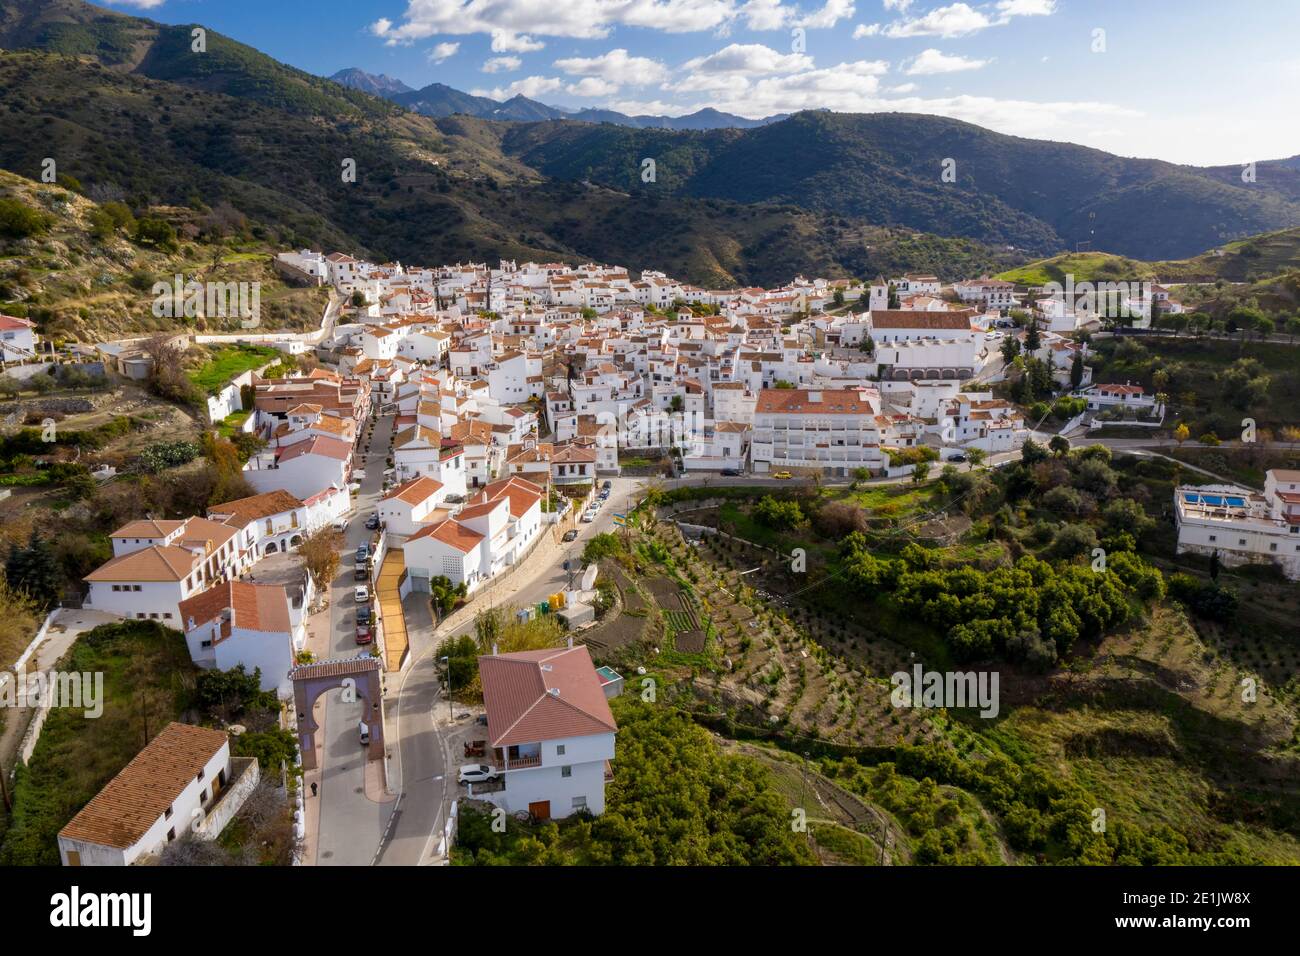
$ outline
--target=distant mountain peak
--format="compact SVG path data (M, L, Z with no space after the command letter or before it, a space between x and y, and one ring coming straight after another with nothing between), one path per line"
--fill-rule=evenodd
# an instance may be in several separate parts
M414 92L412 88L400 80L383 74L371 74L358 68L345 68L327 78L346 87L381 96Z

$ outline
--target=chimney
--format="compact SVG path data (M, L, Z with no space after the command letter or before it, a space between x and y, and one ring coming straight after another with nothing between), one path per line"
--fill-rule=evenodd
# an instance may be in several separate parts
M492 646L492 655L495 656L498 654L498 645L494 642Z

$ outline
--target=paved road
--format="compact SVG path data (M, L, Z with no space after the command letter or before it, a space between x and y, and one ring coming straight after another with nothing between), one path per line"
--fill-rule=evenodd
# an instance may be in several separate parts
M402 791L392 830L382 849L379 862L384 865L417 865L430 862L449 812L451 802L465 793L454 778L461 759L449 751L446 740L447 705L438 674L436 646L450 636L473 633L473 616L468 616L458 624L435 631L426 595L412 595L405 604L413 661L400 687L396 707L400 729L400 758L398 774ZM614 478L610 498L594 522L579 525L579 538L557 552L542 539L519 567L475 595L473 606L480 609L497 604L519 606L536 604L567 585L571 574L562 567L567 559L575 569L586 542L595 535L613 529L613 513L622 511L645 484L645 479Z
M326 715L324 723L317 862L321 865L370 865L393 808L392 802L380 803L369 798L365 791L365 754L359 742L358 726L363 706L362 702L344 703L340 690L326 693ZM362 453L356 467L366 473L345 535L347 546L339 572L330 588L330 657L355 657L369 652L355 644L354 555L356 547L371 537L363 525L379 499L393 418L381 416L375 428L372 454Z

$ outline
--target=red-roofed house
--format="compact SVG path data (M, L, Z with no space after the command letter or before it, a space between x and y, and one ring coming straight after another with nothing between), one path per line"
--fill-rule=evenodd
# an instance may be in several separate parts
M353 451L352 443L329 437L315 436L251 458L245 467L244 476L257 492L284 490L301 499L306 499L329 487L346 488L350 480Z
M581 811L599 815L605 808L604 787L612 772L617 728L600 678L584 645L479 657L479 669L487 714L489 761L500 771L504 787L477 795L512 813L529 812L537 819L562 818Z
M379 503L377 511L388 532L403 536L413 535L439 513L439 508L446 494L444 486L433 478L422 476L406 482L389 491Z
M306 632L300 625L295 633L287 591L279 585L261 585L234 581L220 584L180 602L180 628L184 631L192 659L199 667L229 670L243 663L248 674L260 669L261 690L275 690L287 698L293 685L287 676L294 663L294 651L300 648Z
M32 358L36 347L33 323L26 319L0 314L0 357L4 362L17 361Z

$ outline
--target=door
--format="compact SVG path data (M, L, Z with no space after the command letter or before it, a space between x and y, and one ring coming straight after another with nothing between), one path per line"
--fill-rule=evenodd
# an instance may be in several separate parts
M528 807L529 813L533 820L537 822L545 821L550 819L550 801L540 801L538 802L530 802Z

